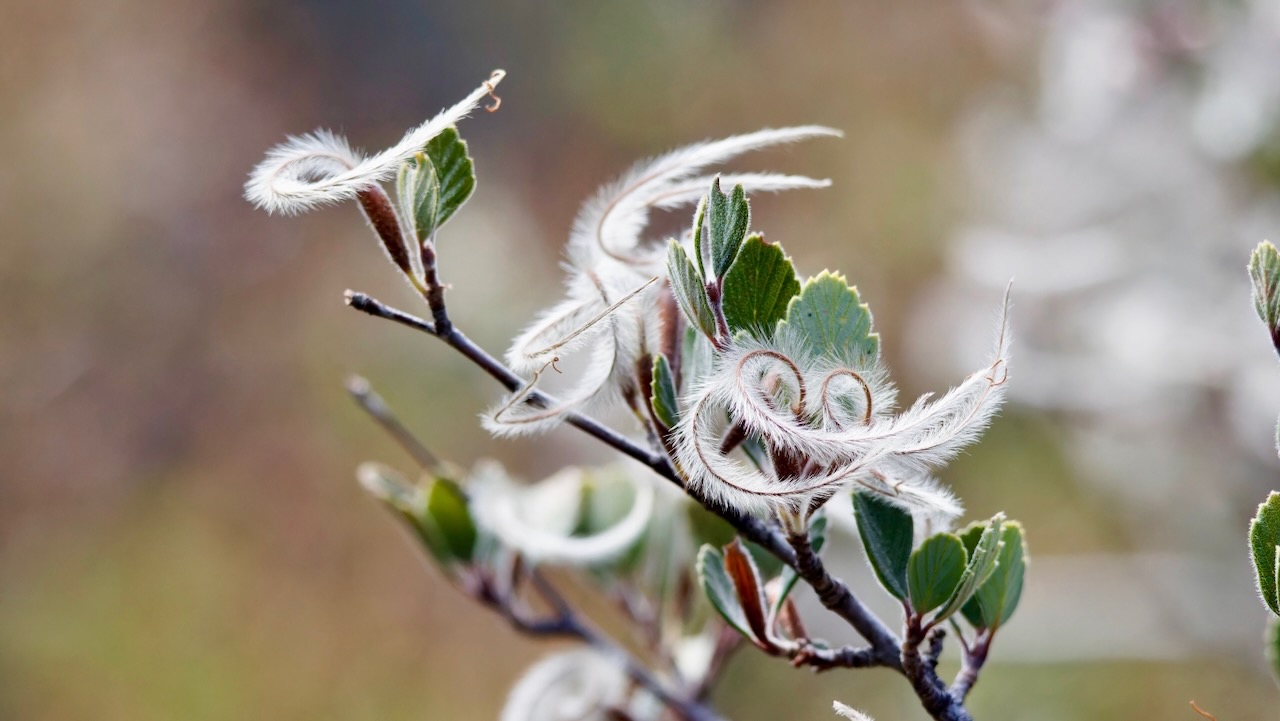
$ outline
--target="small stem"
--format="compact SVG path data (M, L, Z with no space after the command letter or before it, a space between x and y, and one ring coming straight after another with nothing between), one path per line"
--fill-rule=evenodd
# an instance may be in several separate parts
M957 675L950 689L951 696L960 701L964 701L976 683L987 658L989 652L992 635L987 631L983 631L975 638L971 647L964 652L961 670Z
M417 437L413 435L372 388L368 380L360 376L351 376L347 382L347 390L356 402L416 461L423 470L430 470L440 467L440 461Z
M708 301L714 315L718 337L712 340L718 350L724 350L728 345L731 336L724 313L721 280L716 280L706 284L706 290Z
M421 255L427 288L425 298L431 310L436 334L443 338L449 335L453 330L453 325L448 314L444 296L445 287L440 281L438 274L434 241L433 237L421 243Z

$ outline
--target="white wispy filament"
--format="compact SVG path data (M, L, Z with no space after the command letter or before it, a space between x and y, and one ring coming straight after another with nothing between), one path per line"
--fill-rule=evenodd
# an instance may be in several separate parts
M505 75L505 71L495 70L485 82L461 101L407 132L398 143L372 156L365 157L352 149L345 138L323 129L301 136L292 136L268 152L265 159L254 169L245 187L245 197L255 205L273 213L299 213L321 205L352 199L360 192L393 177L403 163L420 151L427 142L468 115L485 97L490 95Z
M803 338L783 325L772 340L740 339L719 357L705 381L685 396L686 412L674 434L678 458L689 477L689 490L716 503L761 513L776 510L799 511L851 485L880 494L903 507L926 516L955 517L962 511L952 495L929 477L927 472L942 466L981 434L1002 402L1008 365L1007 298L992 361L937 400L926 394L900 415L891 415L894 392L882 369L846 367L828 358L814 357ZM789 459L788 469L773 463L761 468L720 451L726 415L743 427L747 436L758 438L773 459Z
M823 136L840 136L838 130L817 126L772 129L691 145L640 163L596 193L580 210L566 248L568 263L567 298L539 314L538 318L515 339L505 358L515 371L534 375L572 352L590 353L588 364L558 405L550 409L523 402L535 384L501 400L484 415L483 423L493 434L506 436L545 431L560 422L570 412L598 408L615 402L631 384L636 360L643 354L642 339L654 323L645 311L654 307L666 276L663 243L645 243L642 236L651 209L670 209L693 204L708 192L713 176L700 174L707 168L753 150ZM748 193L828 187L831 181L791 175L768 173L742 173L721 175L721 186L741 184Z
M572 531L580 514L584 496L584 487L589 481L586 470L571 467L539 483L529 486L518 485L496 466L486 466L473 474L470 490L475 500L473 507L480 525L509 548L517 551L530 562L562 565L587 566L612 561L630 549L647 529L655 505L655 490L651 481L621 468L595 473L600 478L610 478L630 486L633 500L626 514L615 523L591 535L573 535Z

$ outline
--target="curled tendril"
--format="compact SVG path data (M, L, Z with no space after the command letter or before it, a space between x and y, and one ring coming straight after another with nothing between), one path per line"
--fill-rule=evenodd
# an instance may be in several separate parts
M870 425L873 414L874 405L872 388L863 375L851 369L843 368L827 373L822 382L820 394L824 419L837 430L843 430L843 425L840 421L838 412L831 404L832 396L831 385L836 379L844 377L851 378L861 387L864 395L864 411L862 421L862 425Z
M927 515L953 516L960 506L926 474L929 469L941 466L980 435L999 406L1008 377L1006 322L1002 317L994 360L939 398L925 395L897 417L887 414L893 392L881 370L823 366L829 362L806 351L805 339L782 330L771 341L744 340L721 355L709 379L690 393L685 405L691 409L677 428L674 437L678 458L688 474L690 489L711 500L755 511L791 511L824 501L843 486L853 483ZM721 450L722 440L716 432L716 419L728 415L737 433L760 440L774 462L764 469L737 461ZM838 384L849 382L861 389L859 424L846 425L854 416L839 406ZM781 409L777 400L780 388L800 400L797 405ZM817 398L806 402L810 382L819 388Z

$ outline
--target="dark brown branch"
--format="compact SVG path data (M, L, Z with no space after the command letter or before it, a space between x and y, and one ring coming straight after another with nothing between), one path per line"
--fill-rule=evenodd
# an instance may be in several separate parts
M972 721L961 700L950 693L918 652L924 637L917 621L915 631L919 637L904 643L839 580L830 575L820 558L814 553L806 536L785 536L777 527L728 507L715 506L689 494L711 511L730 523L742 536L756 543L790 567L814 589L823 605L847 621L869 644L875 664L892 668L908 676L925 708L937 721ZM526 381L478 346L450 323L442 333L433 323L390 307L363 293L346 291L346 302L354 308L370 315L390 320L437 337L469 359L511 392L526 386ZM685 484L665 456L641 446L614 430L587 416L574 413L566 415L566 422L645 465L658 475L682 488ZM533 391L525 402L548 408L556 403L551 396Z
M926 641L927 630L923 628L920 617L913 613L908 616L905 636L901 648L901 669L911 683L925 710L937 721L973 721L962 702L952 695L936 673L936 655L934 651L935 643L940 653L941 638L935 636L931 641L929 650L923 656L920 652L920 645Z
M803 579L813 588L822 604L843 618L870 644L878 664L903 671L899 650L900 643L894 633L855 596L844 583L832 577L814 551L806 534L790 534L787 540L794 551L793 560L790 564Z
M791 659L792 665L808 667L820 672L834 668L864 668L884 665L873 648L846 646L838 648L822 648L807 643Z

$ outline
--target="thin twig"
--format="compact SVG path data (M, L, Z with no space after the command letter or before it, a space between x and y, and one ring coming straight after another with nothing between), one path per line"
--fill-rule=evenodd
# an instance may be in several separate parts
M976 683L987 658L992 637L989 631L983 631L976 636L970 646L963 651L962 667L952 684L950 691L951 695L956 699L963 702Z
M689 700L681 698L653 675L643 664L583 618L575 614L571 606L536 568L529 572L529 579L539 594L555 611L562 625L570 635L576 636L602 654L612 659L621 666L632 681L643 687L684 721L724 721L719 715L696 700Z
M832 577L812 548L807 534L790 534L787 539L794 552L794 560L791 564L798 574L813 588L822 604L842 617L870 644L879 664L903 671L899 649L900 643L894 633L855 596L844 583Z
M731 508L712 505L690 494L708 509L728 522L743 536L760 546L797 572L816 592L823 605L847 621L873 648L876 664L892 668L907 676L913 683L927 711L938 721L973 721L960 699L953 697L930 669L923 674L908 671L908 658L925 669L917 648L924 639L923 633L910 649L838 579L831 576L804 536L785 536L777 527ZM523 387L526 381L477 345L450 323L442 333L433 323L388 306L365 294L348 290L345 295L347 304L369 315L394 321L438 338L465 356L511 392ZM572 413L566 415L566 422L645 465L658 475L682 488L685 484L665 456L639 445L616 431L585 415ZM529 394L527 402L541 406L552 406L556 399L535 390Z
M440 467L440 461L419 439L410 432L388 407L384 401L372 388L368 380L360 376L353 375L348 379L346 387L351 396L419 465L424 471Z

